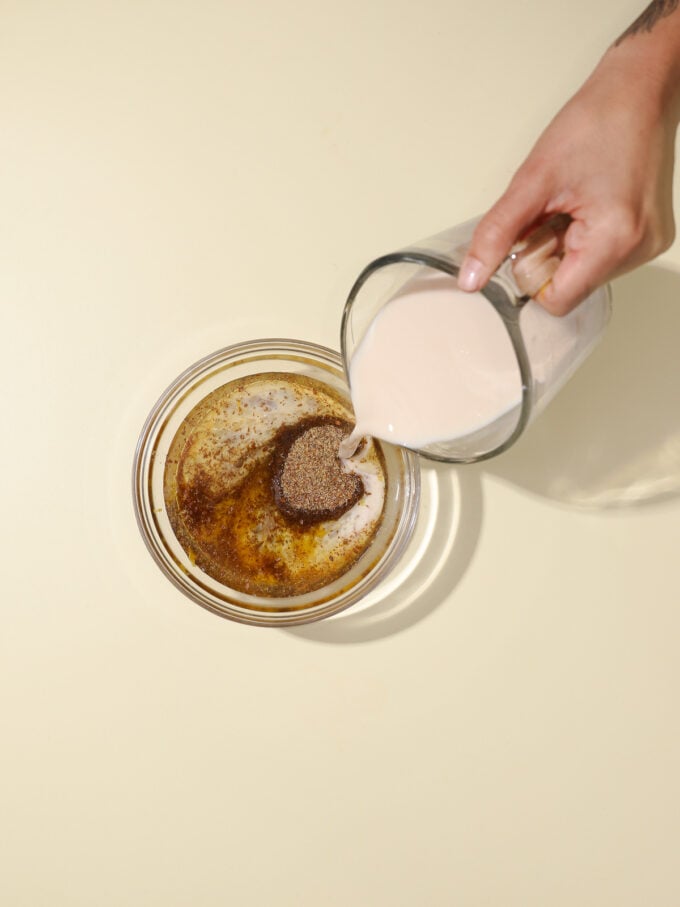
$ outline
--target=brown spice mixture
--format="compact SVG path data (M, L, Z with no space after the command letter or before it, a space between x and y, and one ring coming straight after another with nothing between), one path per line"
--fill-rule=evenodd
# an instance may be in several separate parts
M344 471L338 455L340 441L350 433L352 427L349 423L331 417L309 419L282 430L277 440L273 480L273 488L276 504L284 515L301 523L308 524L338 518L356 504L364 493L364 484L359 476Z

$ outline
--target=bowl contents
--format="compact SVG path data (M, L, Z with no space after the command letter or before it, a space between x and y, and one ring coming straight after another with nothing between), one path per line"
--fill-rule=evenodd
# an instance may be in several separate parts
M311 523L338 518L360 500L366 491L360 475L343 467L338 455L340 443L351 434L352 424L328 417L321 417L303 422L282 431L276 446L276 466L274 474L274 494L277 505L283 513L303 523Z
M232 381L207 394L185 417L172 440L165 463L163 490L166 509L173 531L191 562L217 581L247 594L274 598L300 595L320 588L344 575L369 548L382 520L387 488L384 456L378 442L366 441L350 462L339 461L338 445L351 431L354 422L350 402L332 387L305 375L271 371Z

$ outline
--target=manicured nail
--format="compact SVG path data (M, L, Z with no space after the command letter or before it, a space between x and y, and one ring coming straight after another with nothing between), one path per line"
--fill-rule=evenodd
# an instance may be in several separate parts
M466 257L461 266L458 277L458 285L460 289L470 292L476 291L480 288L482 281L483 264L479 260L471 256Z

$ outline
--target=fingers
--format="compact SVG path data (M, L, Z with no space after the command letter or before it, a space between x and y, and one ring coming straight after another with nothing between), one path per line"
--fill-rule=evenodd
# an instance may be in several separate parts
M552 278L535 297L538 302L552 314L562 316L570 312L592 292L612 277L621 259L613 242L586 242L581 238L585 232L583 224L574 221L566 235L566 253Z
M586 219L572 221L565 236L565 255L551 279L534 298L554 315L564 315L572 310L599 286L652 258L663 249L663 239L659 238L658 231L643 219L633 216L628 208L616 208L613 204L610 209Z
M545 210L546 196L540 181L516 178L507 191L482 219L475 230L469 249L461 266L458 281L459 287L465 291L474 292L482 288L506 256L517 239Z
M567 229L572 221L568 215L558 214L543 222L541 226L534 228L519 242L514 245L511 252L513 274L518 289L524 295L534 297L551 281L562 260Z

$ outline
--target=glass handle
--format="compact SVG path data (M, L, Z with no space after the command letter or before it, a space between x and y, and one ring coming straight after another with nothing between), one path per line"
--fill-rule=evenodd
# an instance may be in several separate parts
M509 255L510 267L514 281L522 296L527 297L535 297L544 289L551 280L564 256L564 242L566 231L572 219L568 214L557 214L532 229L514 245Z

